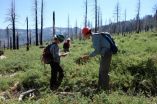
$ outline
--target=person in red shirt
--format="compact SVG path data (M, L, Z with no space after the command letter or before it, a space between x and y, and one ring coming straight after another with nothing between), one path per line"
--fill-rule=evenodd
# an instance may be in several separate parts
M64 52L69 52L70 44L70 38L69 38L64 42L63 46Z

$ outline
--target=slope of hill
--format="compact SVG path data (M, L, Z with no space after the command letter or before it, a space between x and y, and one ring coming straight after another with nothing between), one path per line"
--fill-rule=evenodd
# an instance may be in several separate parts
M113 55L111 66L110 74L110 82L111 90L109 94L107 94L104 91L96 92L95 91L97 84L98 77L99 59L100 56L96 56L96 57L84 62L77 61L80 56L89 52L92 50L91 45L91 40L83 41L85 40L76 40L72 41L72 43L69 54L61 59L61 64L64 70L65 76L63 81L59 89L53 92L51 92L49 88L50 70L50 66L45 64L45 66L41 63L40 58L42 51L39 47L33 46L30 47L30 51L26 51L26 49L22 48L19 50L9 51L11 50L5 50L5 54L7 58L4 60L0 60L0 92L7 92L10 99L0 101L0 103L16 104L20 93L28 90L34 88L38 90L38 92L34 98L27 96L22 103L25 104L46 104L81 104L130 104L155 104L157 101L156 93L157 95L157 82L156 78L157 74L157 52L156 54L157 46L157 33L149 32L145 33L137 34L132 33L125 36L115 36L114 38L119 47L119 51L117 55ZM17 83L19 82L17 92L11 91L10 92L11 88ZM60 44L60 48L62 48L62 44Z
M27 43L26 38L27 34L26 36L27 32L26 29L17 29L16 32L18 32L19 36L19 43L21 44L25 44ZM53 31L51 27L47 27L43 29L43 40L45 41L51 39ZM2 41L2 47L5 41L5 44L7 44L7 39L6 30L4 29L0 29L0 41ZM66 36L67 36L68 32L68 28L62 28L56 27L56 34L62 34ZM29 29L29 34L31 30L32 43L33 42L35 41L35 30L33 29ZM70 28L70 33L68 34L75 36L75 34L76 28ZM79 34L80 30L80 28L77 28L77 34ZM11 30L10 29L9 35L12 36ZM40 29L38 30L39 32L40 34Z

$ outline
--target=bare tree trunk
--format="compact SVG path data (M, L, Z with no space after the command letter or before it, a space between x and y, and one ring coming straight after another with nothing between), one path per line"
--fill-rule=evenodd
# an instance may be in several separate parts
M29 44L31 45L32 44L31 39L31 30L29 33Z
M124 27L124 33L125 31L124 36L126 32L126 24L127 12L125 8L125 14Z
M100 13L100 8L98 6L97 11L97 28L98 26L97 30L99 31L99 27L100 23L99 25Z
M79 35L79 40L82 40L82 34L80 30Z
M0 49L2 48L2 41L0 40ZM0 56L2 55L0 54ZM1 50L0 50L1 51Z
M6 47L5 42L4 40L4 51Z
M43 45L43 0L42 0L41 7L41 26L40 39L40 45Z
M87 14L88 4L87 0L86 0L85 7L85 22L84 26L87 27Z
M156 10L156 13L155 13L155 28L157 32L157 10ZM157 9L157 8L156 8Z
M29 43L28 30L28 17L26 17L27 29L27 41L26 46L26 50L29 51Z
M77 25L77 21L76 19L76 25L75 30L76 40L77 38L77 32L78 30Z
M16 38L16 49L19 49L19 35L17 31Z
M38 2L39 1L35 0L35 26L36 38L36 46L40 45L38 43Z
M55 11L53 11L53 38L55 35Z
M95 32L97 32L97 26L98 28L97 23L97 0L95 0Z
M16 35L15 37L16 33L15 32L15 1L16 0L12 1L11 14L11 20L12 24L13 38L13 49L16 49L16 43L15 39Z
M9 28L7 26L6 30L7 38L7 47L9 50L9 40L10 42L9 37L10 39L9 32Z
M12 37L10 35L10 50L12 50Z
M73 30L74 29L70 28L70 36L72 42L73 40Z
M140 22L140 8L141 4L140 0L138 0L137 10L136 21L136 33L139 33L141 29Z
M116 28L117 30L116 31L119 35L120 29L119 19L120 15L120 9L119 2L117 2L116 6L116 10L114 11L116 11L115 15L116 13L116 17L117 23Z

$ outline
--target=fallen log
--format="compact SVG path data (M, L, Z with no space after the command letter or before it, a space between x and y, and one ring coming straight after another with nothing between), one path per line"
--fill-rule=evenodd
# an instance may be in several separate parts
M75 93L69 92L59 92L55 93L57 94L66 95L64 96L69 95L75 95Z
M34 92L35 90L36 89L31 89L29 90L24 92L20 94L19 99L19 101L22 101L25 96L29 95L29 94Z
M6 59L6 56L2 55L0 57L1 60Z

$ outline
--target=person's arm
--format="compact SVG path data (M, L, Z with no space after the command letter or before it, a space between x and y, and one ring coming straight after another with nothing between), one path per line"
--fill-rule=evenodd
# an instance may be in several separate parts
M84 55L79 58L83 59L89 59L89 57L93 57L97 55L98 53L99 55L101 51L100 38L97 34L96 36L93 36L92 39L94 51L92 52L88 55Z
M68 53L60 53L59 56L62 57L66 56Z
M89 57L93 57L97 55L98 54L100 54L101 50L100 39L99 35L96 35L92 37L92 39L94 51L89 54Z

